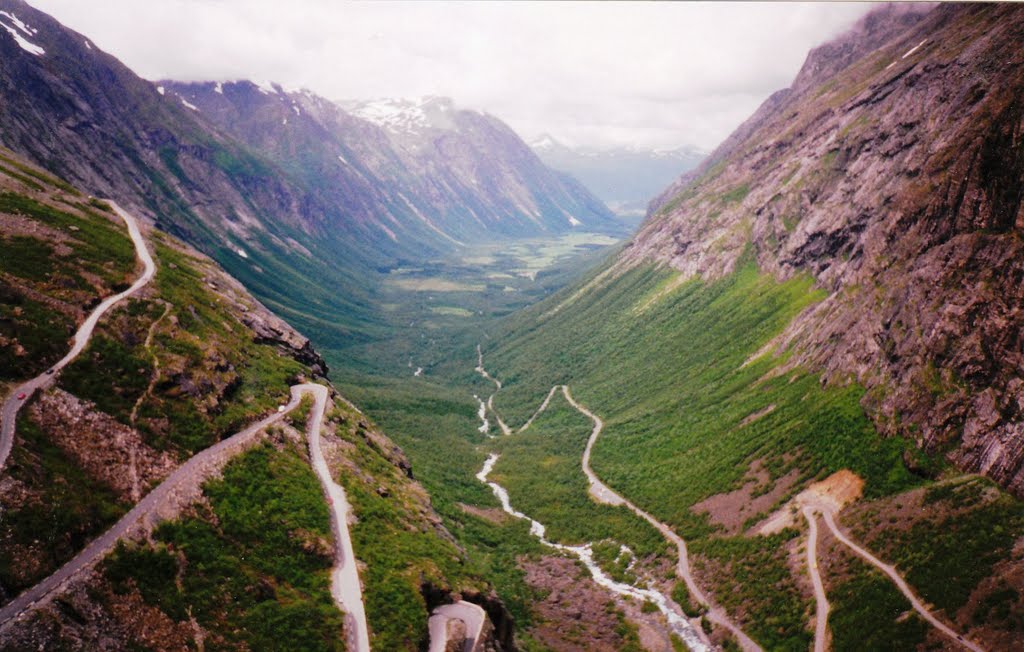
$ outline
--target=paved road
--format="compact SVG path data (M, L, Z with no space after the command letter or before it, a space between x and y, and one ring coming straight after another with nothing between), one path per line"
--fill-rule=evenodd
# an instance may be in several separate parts
M0 609L0 630L39 602L61 589L66 583L84 570L91 568L109 552L141 519L155 510L176 489L202 470L203 466L209 461L218 459L220 455L242 446L264 429L279 420L299 404L300 395L293 390L292 398L284 411L275 413L192 457L149 493L105 533L93 541L77 555L50 576L19 595Z
M817 518L813 508L806 506L802 510L809 527L809 531L806 555L806 560L814 588L816 606L814 652L825 652L828 648L828 616L830 607L818 567L817 558L817 545L818 539Z
M370 648L367 622L355 557L348 527L348 516L350 508L344 489L334 482L322 453L320 442L320 432L329 393L325 386L312 383L292 386L293 403L304 393L311 393L316 401L307 426L307 436L314 470L320 481L331 508L331 524L336 544L336 557L331 586L332 595L345 614L348 637L346 649L358 652L369 652Z
M52 575L18 596L0 610L0 630L36 605L58 591L70 580L99 561L143 518L161 505L179 486L201 474L206 463L237 452L268 426L278 421L298 406L304 393L314 395L314 407L307 425L307 436L314 468L331 506L331 523L336 542L336 563L332 573L332 595L345 614L348 639L347 649L359 652L369 652L368 630L353 550L347 524L349 506L344 490L332 480L320 447L320 432L329 392L323 385L308 383L291 387L291 400L283 409L253 424L244 430L193 456L139 502L110 529Z
M16 387L4 403L0 415L0 472L2 472L13 446L17 413L34 392L50 385L62 369L73 361L86 347L99 320L109 309L122 300L138 291L150 281L155 273L156 267L142 236L135 218L114 203L107 201L125 222L138 257L144 265L144 272L127 290L109 297L101 302L86 319L75 334L73 346L67 355L52 367L57 371L52 375L42 374ZM22 400L16 398L22 392L27 397Z
M435 608L428 622L430 637L429 652L445 652L448 643L447 634L447 625L450 620L459 620L466 624L466 637L463 652L478 652L480 640L486 616L484 610L478 605L464 601L460 601L453 604L442 605Z
M822 515L826 524L837 539L866 561L885 573L912 605L913 609L938 630L963 647L974 652L983 652L983 649L974 643L965 639L936 617L925 606L895 569L894 567L881 561L847 537L836 525L832 513L828 510L823 510Z
M723 627L732 633L743 650L750 652L760 651L761 647L748 636L729 618L724 609L712 602L696 583L689 566L687 549L685 541L669 527L614 491L599 479L590 466L590 458L592 449L603 428L603 421L596 415L574 400L568 387L563 385L562 390L565 397L572 406L595 423L583 455L582 465L589 482L591 495L600 502L613 505L623 505L658 529L660 533L677 547L678 554L677 575L684 580L693 599L708 608L706 616L710 621Z

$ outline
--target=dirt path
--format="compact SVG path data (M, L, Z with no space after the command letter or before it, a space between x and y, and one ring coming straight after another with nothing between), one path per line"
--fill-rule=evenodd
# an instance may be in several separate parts
M160 376L160 365L159 358L152 350L152 341L154 337L156 329L160 323L169 313L172 307L170 303L164 302L164 310L160 316L152 322L148 330L146 339L144 343L144 347L149 354L153 362L153 371L150 380L144 393L138 398L133 407L129 417L129 423L134 427L136 423L138 411L145 400L152 392Z
M51 385L61 370L73 361L86 347L100 318L116 304L140 290L154 277L156 267L135 218L111 201L107 201L126 224L138 258L143 263L144 269L142 274L127 290L111 296L104 300L94 309L75 333L73 346L67 355L53 366L54 374L44 373L14 388L0 410L0 471L2 471L13 447L16 417L21 406L29 400L34 392ZM16 397L25 393L25 398L20 400Z
M965 639L936 617L913 592L909 586L892 565L884 563L847 537L837 526L830 510L822 510L823 519L836 538L863 559L885 573L907 599L915 611L934 627L959 645L973 652L983 652L983 648Z
M817 516L812 507L804 507L802 511L809 526L809 531L806 552L806 560L814 589L816 604L814 652L825 652L829 648L828 635L828 616L830 607L818 567L817 558L817 547L818 539Z
M332 580L331 589L332 595L345 615L347 638L346 649L357 652L370 652L369 635L361 589L354 552L348 527L348 517L351 510L344 489L333 480L321 449L321 429L329 393L325 386L313 383L307 383L291 387L294 404L304 392L312 394L315 402L307 424L307 436L313 468L323 488L331 510L331 525L336 543L335 564L331 576Z

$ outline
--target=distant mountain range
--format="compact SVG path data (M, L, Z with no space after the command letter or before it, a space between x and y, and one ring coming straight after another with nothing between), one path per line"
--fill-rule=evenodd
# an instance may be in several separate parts
M554 169L566 172L578 179L617 214L624 217L643 217L646 213L648 202L682 174L695 168L708 153L692 145L666 150L655 150L626 147L603 149L584 147L569 147L546 134L531 142L530 146L543 162Z
M305 332L337 346L374 336L380 321L368 296L380 274L408 260L424 260L465 243L566 232L578 228L622 234L623 225L578 182L545 166L510 128L492 116L456 109L450 101L433 99L402 110L424 118L411 121L407 131L400 122L377 124L396 112L377 102L353 108L356 114L310 92L287 92L274 84L250 82L187 84L147 82L86 38L20 0L1 0L0 8L28 27L9 24L0 34L0 143L93 194L111 198L214 257L276 311ZM313 305L330 323L308 316Z

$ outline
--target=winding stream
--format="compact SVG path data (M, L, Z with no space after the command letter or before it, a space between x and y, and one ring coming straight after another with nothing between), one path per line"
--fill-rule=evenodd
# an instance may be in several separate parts
M487 479L499 457L497 453L492 453L485 462L483 468L476 476L478 480L487 484L500 502L503 510L512 516L530 522L530 533L539 539L543 545L576 556L588 569L595 583L619 595L653 603L665 617L670 631L678 636L692 652L705 652L711 649L675 603L659 591L649 588L641 588L616 581L607 575L594 560L591 544L573 546L555 543L546 539L546 529L544 525L512 507L508 492L498 484Z

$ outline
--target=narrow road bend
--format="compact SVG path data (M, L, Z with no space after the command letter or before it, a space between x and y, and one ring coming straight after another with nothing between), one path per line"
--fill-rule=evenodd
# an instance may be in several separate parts
M707 608L706 616L710 621L723 627L732 633L744 652L761 652L762 648L730 619L724 609L712 602L696 583L690 569L686 542L670 528L617 493L601 481L589 465L593 447L603 428L603 420L575 400L567 385L556 385L551 389L539 408L518 431L525 431L547 407L555 392L560 388L569 405L593 421L594 427L587 442L582 459L582 467L589 484L589 493L598 502L615 506L623 505L655 527L666 539L676 546L678 552L677 575L683 579L692 597ZM485 370L481 346L477 345L478 363L476 370L480 375L492 381L496 386L496 393L503 385ZM498 420L498 415L492 408L493 393L487 405ZM502 424L505 435L512 431Z
M892 565L886 564L846 536L835 523L832 513L828 510L822 510L823 519L836 538L863 559L886 574L910 603L914 610L933 626L956 643L973 652L984 652L983 648L965 638L953 630L934 615L913 592L909 586Z
M304 394L313 394L314 407L306 428L313 467L329 501L332 529L336 543L336 559L332 574L331 594L346 616L347 649L357 652L369 652L368 630L360 585L347 521L350 507L343 489L332 480L320 446L320 434L329 394L328 387L312 383L291 386L291 399L284 409L268 416L232 436L193 456L139 502L112 527L49 577L19 595L0 609L0 630L61 589L81 572L94 566L145 517L151 513L184 482L202 473L206 463L238 452L262 431L298 407Z
M44 373L14 388L0 410L0 472L2 472L13 446L17 413L35 391L45 388L51 385L61 370L73 361L86 347L100 318L117 303L137 292L154 277L156 266L138 226L136 219L113 202L108 200L110 205L126 224L138 258L143 263L144 269L143 273L129 288L102 301L90 314L75 333L73 346L67 354L53 366L54 374ZM24 399L17 398L22 392L26 395Z

